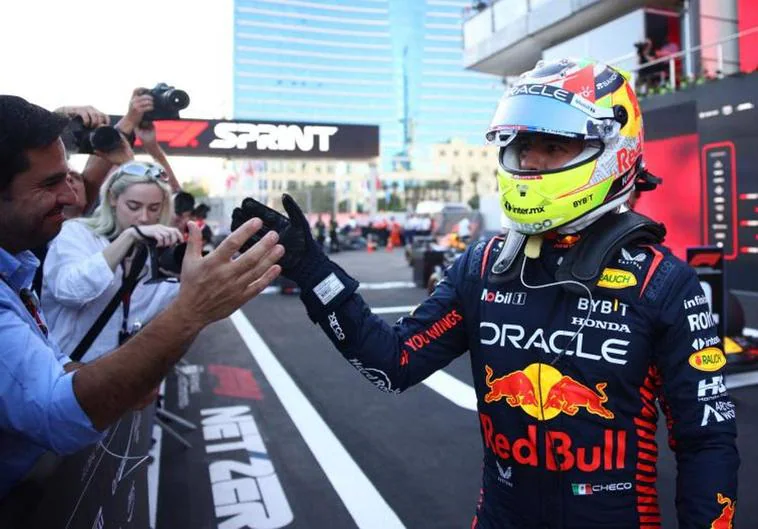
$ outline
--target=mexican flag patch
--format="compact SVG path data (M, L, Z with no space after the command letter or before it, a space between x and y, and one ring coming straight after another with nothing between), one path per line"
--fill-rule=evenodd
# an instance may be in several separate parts
M574 495L592 495L592 484L572 484L572 490Z

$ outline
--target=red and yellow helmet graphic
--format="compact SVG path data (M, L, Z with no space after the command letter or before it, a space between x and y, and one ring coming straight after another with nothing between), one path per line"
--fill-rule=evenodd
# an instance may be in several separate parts
M498 179L501 206L513 229L528 234L541 233L585 219L589 222L627 200L642 162L643 128L640 108L632 87L624 73L599 62L565 59L546 63L541 61L534 69L523 74L503 97L487 134L487 139L500 147L500 168ZM508 153L518 135L543 134L581 139L585 146L583 154L558 169L540 172L521 170Z

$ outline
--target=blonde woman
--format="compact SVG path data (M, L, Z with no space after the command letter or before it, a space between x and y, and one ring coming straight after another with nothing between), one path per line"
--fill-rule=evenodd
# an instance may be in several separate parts
M41 302L48 319L53 339L58 343L63 354L69 356L119 289L129 270L137 244L153 239L158 247L168 247L182 242L183 238L178 229L169 226L172 211L171 190L166 173L160 165L147 162L129 162L118 167L105 182L100 191L100 204L91 217L66 221L60 233L51 244L45 261ZM119 347L119 335L125 336L135 332L159 313L178 293L179 285L175 283L144 283L151 275L149 258L140 273L140 278L128 301L120 304L82 359L89 362Z

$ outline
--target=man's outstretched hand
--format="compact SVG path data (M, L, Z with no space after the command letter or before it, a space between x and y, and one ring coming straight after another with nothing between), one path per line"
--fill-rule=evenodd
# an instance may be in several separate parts
M285 247L285 254L279 262L284 275L297 283L301 288L310 286L310 280L313 273L327 258L315 242L312 236L310 226L301 209L290 195L284 194L282 198L283 206L289 217L283 215L252 198L245 198L240 207L234 209L232 216L232 231L254 216L260 218L263 222L263 227L241 247L243 251L254 244L269 231L276 231L279 235L279 243Z

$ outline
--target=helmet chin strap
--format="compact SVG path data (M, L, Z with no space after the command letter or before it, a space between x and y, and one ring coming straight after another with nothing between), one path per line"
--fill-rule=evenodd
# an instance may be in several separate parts
M495 262L492 267L493 274L501 274L509 270L518 256L527 236L512 229L508 229L505 235L505 240L502 248Z

